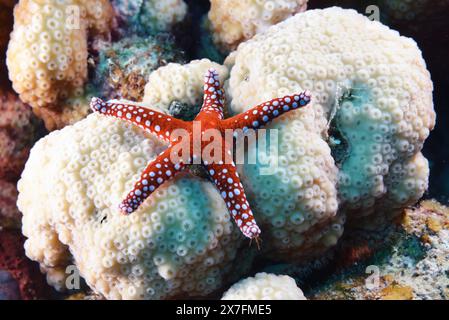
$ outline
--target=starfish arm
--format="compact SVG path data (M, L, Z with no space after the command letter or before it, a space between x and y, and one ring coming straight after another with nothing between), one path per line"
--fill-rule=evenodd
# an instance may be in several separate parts
M251 239L255 238L257 239L260 234L260 230L254 218L252 211L246 198L246 196L234 163L231 158L230 161L209 164L205 165L209 175L212 179L224 200L228 208L229 212L240 229L245 236Z
M157 111L136 105L118 102L105 102L98 98L93 98L90 105L92 110L101 114L121 119L131 123L147 131L156 135L162 139L169 142L171 133L176 129L184 129L189 130L189 123Z
M181 161L174 163L171 160L171 147L170 147L164 151L144 169L138 182L135 184L133 189L122 202L119 207L122 212L126 214L130 214L138 209L139 206L161 185L166 181L170 179L185 168L185 164Z
M218 73L215 69L209 69L206 73L204 80L204 92L203 105L200 112L216 114L219 119L223 119L223 108L225 101L225 97L224 90L221 86Z
M304 107L311 101L311 94L306 90L305 92L298 94L275 99L268 101L248 110L248 111L227 119L223 121L223 127L231 129L241 129L245 130L249 128L253 128L256 129L268 123L274 119L289 111Z

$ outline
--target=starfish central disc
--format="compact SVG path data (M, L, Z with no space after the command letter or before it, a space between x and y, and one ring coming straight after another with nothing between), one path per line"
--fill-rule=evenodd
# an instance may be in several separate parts
M226 142L224 136L225 130L239 130L257 129L285 113L305 106L310 102L311 96L307 91L302 93L271 100L261 104L243 113L224 120L223 109L226 98L217 73L214 69L209 69L205 75L203 104L199 113L192 122L187 122L147 108L133 104L117 102L105 102L98 98L93 98L91 104L92 110L101 114L121 119L131 123L155 135L161 139L169 143L169 147L148 164L142 173L140 178L119 206L120 210L126 214L130 214L138 209L139 207L158 187L184 169L192 160L203 165L223 198L231 215L240 229L246 237L257 240L261 232L255 220L246 196L232 157L232 145ZM218 161L212 161L201 156L201 152L196 152L193 141L188 158L173 157L174 149L180 141L171 137L175 130L181 130L195 139L194 128L199 128L202 137L208 129L213 129L217 132L222 146L220 154L213 154L215 160L218 155ZM200 143L201 149L206 145Z

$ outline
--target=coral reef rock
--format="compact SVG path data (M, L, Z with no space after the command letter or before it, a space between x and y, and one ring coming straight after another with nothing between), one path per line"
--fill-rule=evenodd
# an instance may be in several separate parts
M34 142L40 138L44 132L42 122L34 116L30 107L21 102L17 95L10 89L4 89L0 88L0 192L0 227L15 228L20 228L21 215L16 206L17 195L16 184L28 158L29 152Z
M18 194L15 183L12 183L4 180L0 180L0 228L20 228L22 215L18 209L16 205Z
M113 43L107 42L102 42L99 48L99 54L98 63L95 69L95 76L91 83L97 88L100 88L101 95L110 99L117 98L121 98L134 101L141 101L143 97L144 89L150 73L159 67L172 62L184 62L183 54L180 50L176 48L173 38L168 35L160 35L158 36L152 36L140 37L134 36L128 37Z
M263 273L259 273L254 276L242 280L235 284L224 293L222 300L306 300L301 289L297 287L294 279L285 275L278 275Z
M406 209L398 223L381 229L373 230L361 230L348 236L343 242L346 247L352 247L354 251L362 243L371 253L367 256L355 260L351 256L352 265L347 265L321 285L315 285L308 295L311 299L384 299L395 300L426 299L442 299L447 300L449 296L449 278L447 274L449 267L449 209L433 200L424 200L415 208ZM338 254L340 260L346 260L349 256Z
M28 157L29 151L34 142L39 138L43 132L43 128L42 124L33 114L30 107L20 101L20 100L14 93L9 90L0 89L0 157L0 179L4 179L13 182L18 180Z
M245 112L248 107L271 98L308 90L312 92L312 105L304 112L286 115L270 127L279 129L279 161L274 175L260 175L261 164L246 164L242 170L242 179L250 201L259 207L254 210L265 235L271 234L263 246L277 258L291 259L310 245L310 234L325 239L316 243L323 247L333 245L341 234L345 214L350 221L369 216L371 220L390 219L403 208L416 202L427 188L429 171L427 161L420 151L435 122L432 97L433 85L420 50L412 39L400 36L397 32L354 11L335 7L322 10L310 10L296 15L241 44L224 62L230 71L227 94L231 97L230 105L232 113ZM262 154L270 161L270 156L262 150Z

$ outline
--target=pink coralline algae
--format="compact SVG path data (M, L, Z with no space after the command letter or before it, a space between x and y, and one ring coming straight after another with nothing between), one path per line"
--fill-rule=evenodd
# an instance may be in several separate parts
M18 194L15 183L7 182L9 181L0 180L0 227L13 228L20 228L20 221L22 216L16 205Z
M0 89L0 111L1 115L0 122L0 179L5 179L9 181L17 181L20 175L28 156L31 147L37 139L42 128L41 123L33 114L31 108L25 104L21 102L19 98L13 93L9 91Z
M24 238L19 231L7 230L2 230L0 233L0 271L6 272L18 283L20 294L20 299L29 300L43 299L48 298L50 294L50 290L45 280L45 276L40 273L38 265L27 258L23 249ZM19 298L16 293L7 290L8 296L13 296L13 298ZM9 283L7 289L11 289ZM13 280L8 277L9 282Z
M29 155L30 149L36 140L41 136L42 131L42 124L33 114L30 107L20 101L17 95L6 89L0 89L0 195L0 226L5 227L20 227L20 223L21 215L16 206L17 194L16 183L20 176Z

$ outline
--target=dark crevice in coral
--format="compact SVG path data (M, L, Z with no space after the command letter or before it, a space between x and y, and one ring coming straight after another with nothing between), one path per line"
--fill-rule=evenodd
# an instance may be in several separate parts
M348 155L349 144L342 134L338 127L336 116L331 122L329 129L329 133L328 144L331 149L331 154L335 161L337 167L341 168L342 164Z
M174 117L185 121L190 121L194 120L194 119L199 112L202 106L198 105L192 106L188 104L180 102L175 100L170 103L168 110L169 114Z
M353 89L348 89L343 92L340 98L336 101L335 106L335 110L331 117L328 132L328 144L331 149L331 154L335 161L337 167L341 168L344 161L348 156L350 151L349 148L350 148L349 143L342 131L339 127L339 108L344 101L353 100Z

